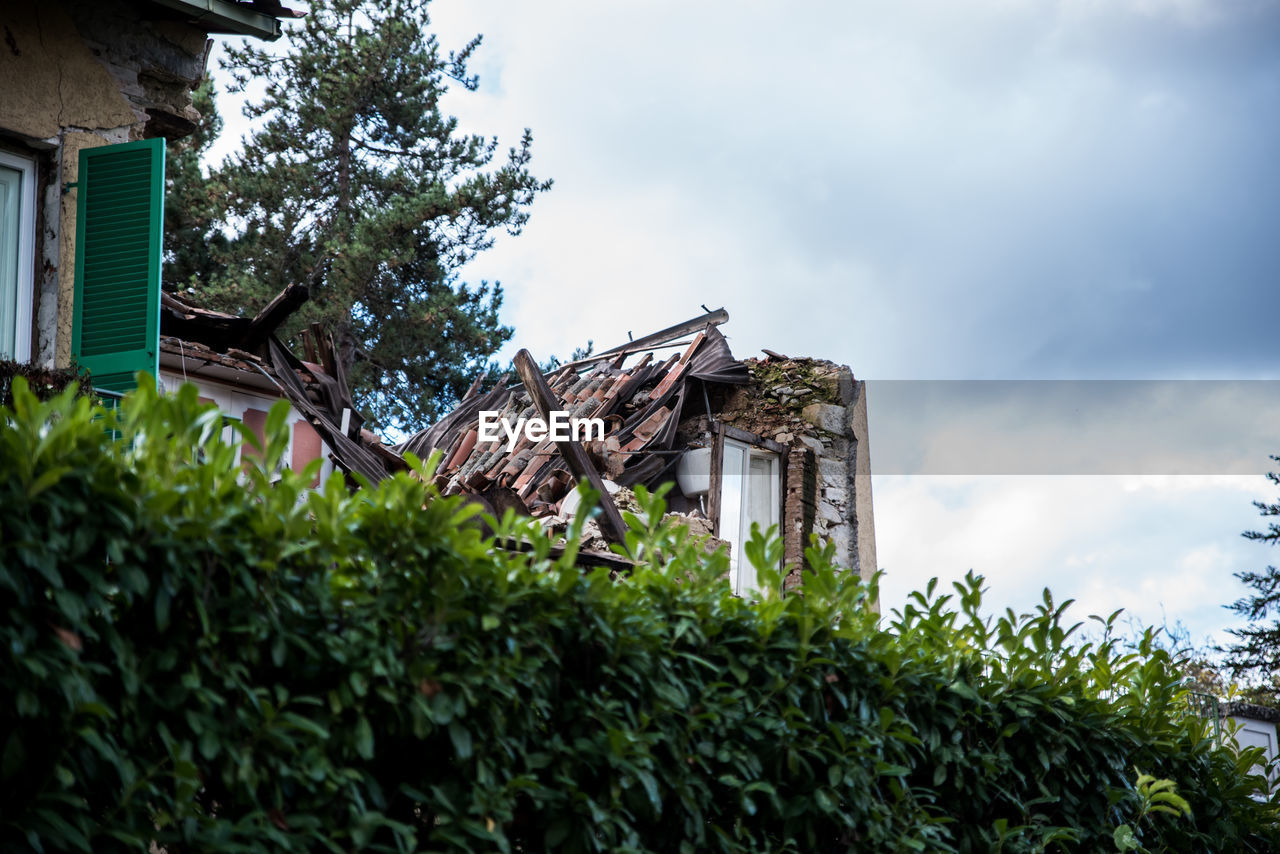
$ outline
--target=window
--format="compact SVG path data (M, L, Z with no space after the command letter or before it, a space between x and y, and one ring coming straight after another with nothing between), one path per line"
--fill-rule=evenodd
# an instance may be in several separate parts
M721 471L721 493L719 519L719 536L730 544L730 581L734 592L743 595L760 589L755 570L745 554L744 543L750 539L752 523L757 523L762 532L779 523L781 482L779 454L736 439L724 438Z
M31 332L33 295L35 216L35 161L0 151L0 357L25 362L31 359Z

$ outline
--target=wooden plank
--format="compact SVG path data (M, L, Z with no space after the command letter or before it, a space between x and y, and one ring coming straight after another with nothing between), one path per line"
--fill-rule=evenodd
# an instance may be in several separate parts
M487 371L482 371L475 379L461 400L465 401L468 400L474 396L478 391L483 381L487 375Z
M337 347L331 330L325 334L325 343L331 355L331 360L333 364L333 376L337 383L339 392L344 406L353 410L353 423L358 418L362 422L355 410L352 395L347 382L344 364Z
M703 330L694 337L680 359L681 364L687 363L700 344L705 340L707 335L706 330Z
M310 332L315 341L318 352L318 362L323 366L326 373L332 377L336 375L336 368L334 364L334 352L326 346L326 342L321 324L313 321L309 326Z
M616 506L604 485L602 478L591 463L585 451L578 442L571 438L561 442L554 443L575 477L580 480L585 478L589 484L600 496L601 515L599 522L602 534L612 542L623 543L626 527ZM521 349L513 360L516 371L543 419L550 421L552 411L561 408L527 349Z
M721 308L626 343L602 352L593 357L597 360L612 356L621 350L637 351L644 348L671 341L681 336L702 330L709 326L717 326L728 321L729 317L728 312Z
M320 362L316 345L309 329L302 329L302 338L306 360L314 364L319 364Z
M716 421L712 423L713 435L712 451L709 476L710 480L707 507L707 512L712 528L712 534L718 538L720 534L720 519L724 438L722 422Z

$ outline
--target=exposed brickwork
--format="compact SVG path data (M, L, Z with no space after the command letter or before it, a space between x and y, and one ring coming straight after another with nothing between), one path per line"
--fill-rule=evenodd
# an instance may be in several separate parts
M794 567L785 580L784 587L788 589L800 583L800 574L804 564L804 551L813 530L817 504L817 469L814 452L806 447L797 447L792 449L786 460L785 493L783 497L782 528L784 547L784 563Z

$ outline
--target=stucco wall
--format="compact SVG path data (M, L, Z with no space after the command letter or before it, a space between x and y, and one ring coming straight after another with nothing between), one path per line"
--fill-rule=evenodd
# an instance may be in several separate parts
M196 27L139 14L148 7L122 0L46 0L36 3L14 3L0 25L0 81L0 132L27 140L38 146L56 146L65 131L89 132L114 142L154 136L182 136L190 132L199 117L192 107L190 91L199 81L205 68L208 45L207 33Z
M64 128L73 127L95 130L127 129L140 120L121 91L120 84L94 54L81 36L67 8L55 2L17 3L6 15L2 33L4 44L0 49L0 76L7 84L0 87L0 130L48 145L56 145Z

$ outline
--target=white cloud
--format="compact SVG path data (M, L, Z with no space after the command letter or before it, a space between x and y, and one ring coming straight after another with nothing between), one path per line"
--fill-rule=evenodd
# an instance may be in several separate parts
M1197 641L1211 635L1222 640L1221 629L1236 622L1223 607L1248 592L1232 573L1264 566L1269 555L1239 534L1257 524L1250 500L1268 498L1268 482L1260 476L1149 478L1095 476L875 477L877 554L886 574L882 589L884 611L901 606L910 590L921 589L933 575L950 584L971 569L986 577L988 611L1027 610L1038 604L1043 587L1051 588L1057 600L1076 599L1071 612L1077 620L1122 608L1146 625L1182 620Z

